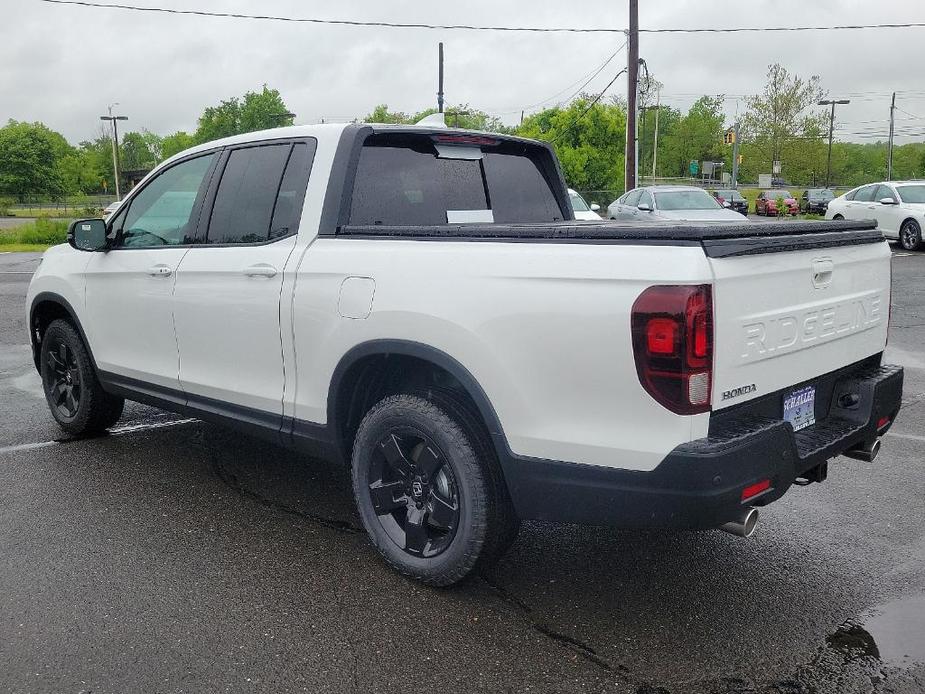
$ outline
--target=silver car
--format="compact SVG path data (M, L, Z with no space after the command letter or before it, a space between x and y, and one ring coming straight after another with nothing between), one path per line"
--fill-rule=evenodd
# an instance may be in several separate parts
M705 190L691 186L646 186L629 191L608 206L607 218L621 221L696 221L744 223L742 215L724 206Z

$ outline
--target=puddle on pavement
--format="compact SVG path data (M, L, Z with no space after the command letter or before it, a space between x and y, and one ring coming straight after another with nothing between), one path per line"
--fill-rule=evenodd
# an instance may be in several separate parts
M868 656L893 667L905 667L925 663L925 595L917 595L885 603L857 620L850 620L841 626L838 631L826 638L829 648L842 654L848 661Z

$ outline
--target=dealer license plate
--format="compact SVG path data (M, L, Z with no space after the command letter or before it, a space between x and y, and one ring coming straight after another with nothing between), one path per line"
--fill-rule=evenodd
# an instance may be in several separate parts
M783 406L783 419L791 423L794 430L798 431L815 424L815 386L807 386L790 392L784 399Z

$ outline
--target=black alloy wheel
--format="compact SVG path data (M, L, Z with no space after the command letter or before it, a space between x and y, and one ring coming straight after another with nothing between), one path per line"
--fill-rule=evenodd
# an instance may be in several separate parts
M47 402L53 418L69 435L82 436L100 433L117 422L123 411L124 400L103 390L94 368L93 360L79 333L69 321L57 319L50 323L41 336L39 369Z
M909 219L903 224L900 231L900 242L902 247L908 251L913 251L917 249L922 242L922 231L917 221Z
M75 352L63 341L57 341L44 345L46 354L44 379L49 388L48 398L50 406L54 409L58 416L65 420L73 420L78 412L82 391L82 381L80 371Z
M427 435L402 426L391 430L378 442L369 469L367 484L371 500L378 520L388 537L401 549L412 556L429 558L441 554L451 543L459 524L460 508L458 486L451 467L437 445Z

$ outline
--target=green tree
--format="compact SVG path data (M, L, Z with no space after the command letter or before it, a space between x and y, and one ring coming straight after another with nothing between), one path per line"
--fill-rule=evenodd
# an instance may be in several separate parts
M141 133L135 132L126 132L120 144L120 166L122 170L140 170L153 168L161 159L161 141L159 137L146 131Z
M687 113L673 122L669 112L668 124L659 136L664 145L659 147L659 170L671 177L685 177L689 175L689 166L691 161L724 161L727 154L723 146L724 116L722 108L723 100L718 96L704 96L695 101Z
M766 84L761 94L754 95L747 100L747 109L741 121L741 134L752 146L753 166L764 167L767 172L774 161L785 162L785 154L797 151L806 143L821 138L826 122L825 114L814 108L822 93L819 76L811 76L807 80L792 74L779 64L769 65Z
M277 89L269 89L265 83L261 92L248 92L242 97L234 97L223 101L217 106L206 108L199 119L195 137L197 144L233 135L282 126L292 125L293 120Z
M514 129L504 125L500 119L467 104L461 104L454 106L448 106L445 110L444 119L448 126L466 129L493 132L505 132L512 133ZM437 108L431 108L412 114L408 114L402 111L390 111L387 104L379 104L363 118L363 122L372 123L401 124L413 124L430 115L437 113Z
M10 120L7 125L0 129L0 191L22 197L29 193L58 195L65 192L65 185L59 165L62 159L74 151L63 136L38 122L29 123Z
M558 156L567 182L571 187L590 194L606 192L612 195L622 191L624 183L624 167L626 118L624 109L618 104L591 104L591 98L584 94L564 108L554 107L529 116L516 131L517 135L548 141L552 144Z
M196 143L194 136L189 134L184 131L178 131L170 135L164 136L161 142L161 155L163 159L169 158L182 151L194 146Z

